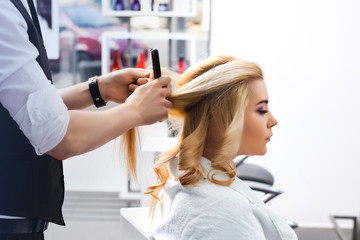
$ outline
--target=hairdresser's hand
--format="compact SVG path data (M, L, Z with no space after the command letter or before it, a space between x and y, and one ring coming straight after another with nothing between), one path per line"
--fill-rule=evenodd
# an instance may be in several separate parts
M140 116L140 121L139 125L145 125L150 124L167 119L169 110L172 106L172 103L165 98L170 95L171 91L168 86L171 80L169 76L163 76L136 88L132 95L126 100L125 104L129 104Z
M150 81L154 80L154 74L151 72L149 76L150 77L145 78L141 77L143 78L138 78L138 79L136 83L138 84L136 85L137 84L133 84L130 86L130 90L133 91L139 86L143 85L149 82Z
M138 86L137 80L140 78L145 79L150 77L150 72L149 70L134 68L128 68L112 72L106 75L98 77L99 88L102 98L103 96L104 101L113 101L119 103L123 103Z

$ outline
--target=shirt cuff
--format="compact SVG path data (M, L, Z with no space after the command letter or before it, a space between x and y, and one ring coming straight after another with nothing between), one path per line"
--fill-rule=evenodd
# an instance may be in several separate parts
M28 116L28 119L23 119L18 122L20 128L31 143L35 150L37 155L41 155L56 147L62 140L66 133L70 119L68 110L62 99L54 86L50 84L37 91L30 94L26 104L21 110L26 112L25 116ZM16 122L16 115L14 118Z

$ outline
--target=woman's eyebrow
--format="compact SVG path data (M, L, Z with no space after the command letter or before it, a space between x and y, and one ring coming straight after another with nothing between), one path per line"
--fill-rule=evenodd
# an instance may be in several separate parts
M268 104L268 100L262 100L255 105L258 105L263 103Z

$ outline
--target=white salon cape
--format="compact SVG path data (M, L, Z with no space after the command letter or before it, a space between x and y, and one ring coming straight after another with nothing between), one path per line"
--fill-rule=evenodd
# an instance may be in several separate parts
M170 164L170 169L173 177L165 184L164 190L161 194L162 204L157 206L151 229L152 237L157 240L196 240L200 239L209 240L261 240L265 239L270 240L287 240L298 239L295 233L283 218L271 212L255 193L241 180L237 178L230 186L226 187L214 184L204 178L200 184L194 187L183 187L180 182L175 180L179 173L177 170L177 159L173 159ZM206 173L211 170L211 163L207 158L202 158L201 163L206 177ZM212 170L217 172L216 178L220 180L226 178L225 174L217 170Z

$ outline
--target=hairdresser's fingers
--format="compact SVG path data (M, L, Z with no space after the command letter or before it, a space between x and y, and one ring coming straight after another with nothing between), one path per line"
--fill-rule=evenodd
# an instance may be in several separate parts
M173 107L173 103L167 100L165 103L165 107L169 110Z
M149 78L140 78L136 81L136 85L135 83L129 85L129 91L133 92L133 90L134 92L136 88L149 82Z
M137 84L140 86L145 84L149 82L149 79L147 78L140 78L137 80Z
M168 87L164 87L162 88L165 95L165 97L167 97L171 95L171 89Z
M173 106L173 103L167 100L167 102L165 102L165 108L166 106L168 113ZM165 117L158 121L161 122L162 122L168 119L168 115L165 116Z
M149 79L150 81L154 80L154 74L152 73L149 74Z
M159 83L161 87L168 87L169 83L170 85L171 79L169 76L162 76L157 79L153 81L158 81L158 83Z
M161 120L157 122L161 122L160 123L166 120L167 120L167 118L163 118L165 119L161 119Z
M134 92L137 87L138 89L139 85L135 84L130 84L129 86L129 90L130 92Z

